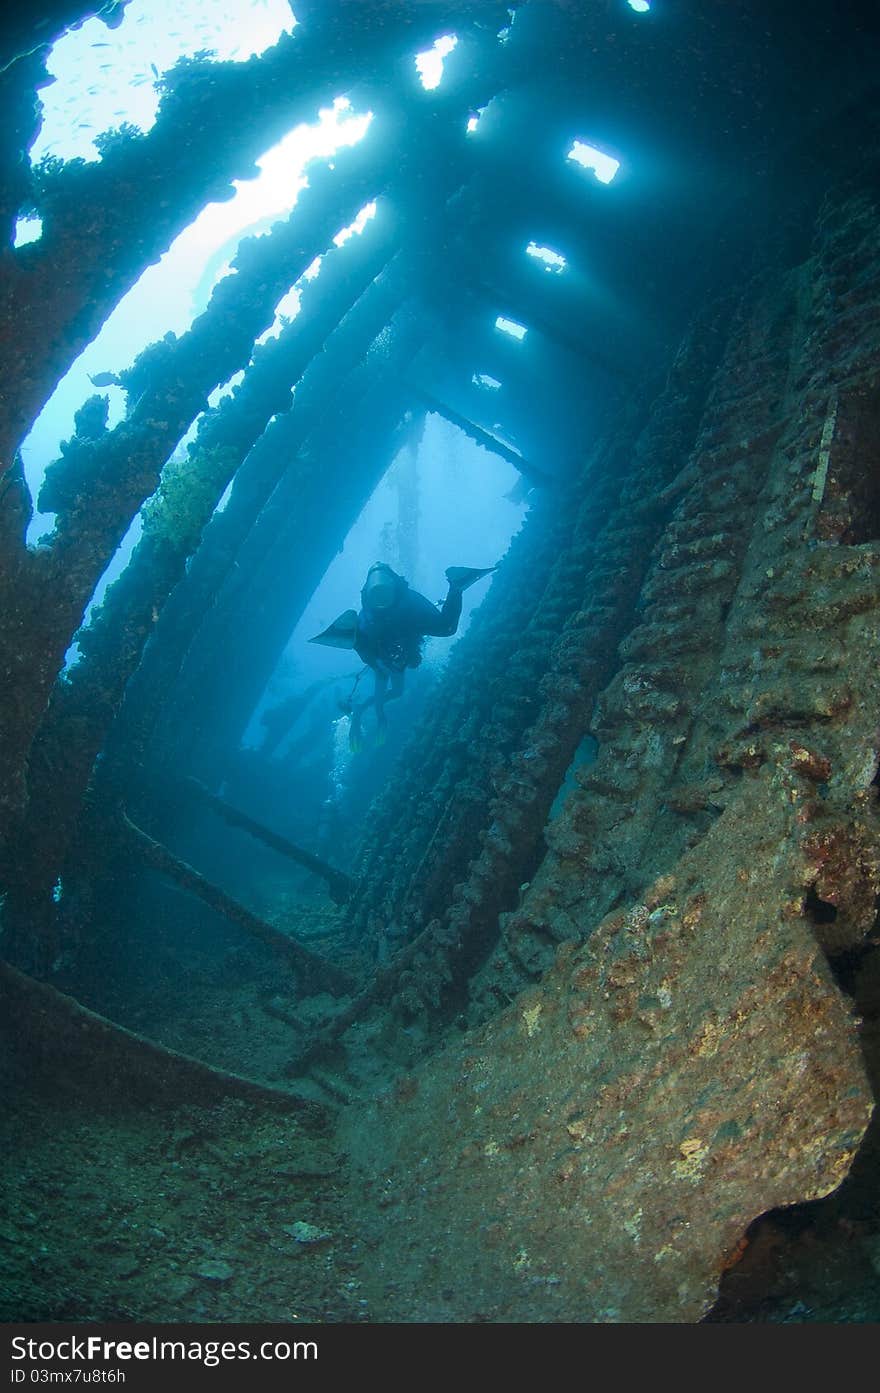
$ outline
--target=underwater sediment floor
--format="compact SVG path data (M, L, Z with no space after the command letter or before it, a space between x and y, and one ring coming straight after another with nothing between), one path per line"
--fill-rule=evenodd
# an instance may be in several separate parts
M286 977L258 957L236 951L207 981L186 970L145 984L134 973L126 1006L121 982L102 983L118 1017L166 1046L299 1094L313 1107L287 1113L267 1101L209 1100L196 1079L187 1101L160 1102L106 1052L83 1070L38 1052L9 1076L0 1140L5 1159L0 1237L0 1319L11 1320L480 1322L631 1319L634 1306L660 1304L664 1319L695 1319L693 1306L650 1288L614 1292L613 1268L641 1236L630 1205L616 1223L619 1187L636 1167L617 1167L607 1138L594 1148L606 1167L578 1173L591 1149L573 1087L594 1104L590 1127L615 1126L616 1104L607 1082L627 1077L624 1025L595 1019L591 1069L583 1053L581 1017L564 1009L571 982L584 983L592 958L623 979L641 932L663 932L669 941L657 960L685 994L691 976L707 1021L719 1004L705 1000L703 955L717 952L714 914L675 916L671 891L651 925L632 915L611 916L590 947L566 950L549 976L484 1027L449 1034L444 1050L418 1064L416 1043L387 1007L348 1033L346 1045L294 1080L288 1074L300 1037L291 1021L321 1020L333 1007L327 994L296 1003ZM880 1205L876 1191L876 1126L869 1131L842 1187L831 1196L760 1217L730 1248L717 1304L704 1318L715 1321L870 1321L880 1318ZM762 974L780 1006L769 1054L786 1074L786 1039L811 1001L814 1022L843 1012L810 942L797 929L763 944ZM720 1101L729 1111L736 1080L750 1092L760 1134L762 1095L775 1116L774 1084L767 1074L748 1078L748 1032L765 1017L758 992L750 1021L687 1064L686 1048L630 1099L626 1115L636 1130L644 1113L662 1130L665 1078L692 1067L697 1093L723 1074L731 1084ZM850 1046L825 1037L812 1062L815 1136L839 1129L848 1109L862 1115L860 1095L838 1106L832 1086L824 1123L818 1115L830 1069L856 1066ZM725 1186L694 1188L704 1149L670 1148L693 1228L716 1232ZM722 1123L715 1148L740 1191L765 1194L768 1182L736 1176L738 1136ZM683 1040L704 1039L703 1016L682 995ZM870 1043L873 998L863 985L856 993ZM309 927L332 936L333 914L316 906ZM749 975L718 961L735 995ZM717 908L734 955L733 918L722 899ZM646 1184L665 1148L658 1132L656 1156L642 1161ZM557 1221L568 1231L586 1219L580 1238L552 1234ZM788 987L770 981L780 954ZM651 1114L650 1096L659 1083L661 1114ZM588 1293L592 1275L602 1295L599 1310ZM752 922L746 905L739 928Z
M309 1135L294 1119L273 1117L242 1101L205 1107L107 1109L98 1099L92 1112L21 1094L10 1098L0 1129L5 1162L0 1233L0 1319L11 1322L116 1320L150 1322L312 1321L317 1322L471 1321L488 1319L464 1279L453 1289L436 1288L424 1260L390 1244L384 1217L406 1197L385 1191L380 1204L359 1208L335 1135ZM712 1322L871 1322L880 1320L880 1204L865 1202L864 1187L860 1200L845 1192L803 1212L778 1213L761 1222L740 1262L726 1276Z
M244 1102L230 1102L210 1107L107 1109L98 1099L90 1116L80 1107L18 1098L3 1122L3 1147L6 1158L0 1261L0 1318L7 1321L237 1321L348 1320L359 1318L346 1238L340 1233L339 1168L331 1139L305 1136L294 1120L269 1117Z

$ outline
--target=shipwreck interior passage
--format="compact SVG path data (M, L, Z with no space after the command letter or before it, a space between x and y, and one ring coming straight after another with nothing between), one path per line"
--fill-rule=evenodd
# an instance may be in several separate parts
M872 3L650 0L44 0L5 17L0 30L0 1076L4 1090L0 1313L4 1320L427 1322L859 1322L880 1320L880 1138L872 1109L880 1078L880 20Z

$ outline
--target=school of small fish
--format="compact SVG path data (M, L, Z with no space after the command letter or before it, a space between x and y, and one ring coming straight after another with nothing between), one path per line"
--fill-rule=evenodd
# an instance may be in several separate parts
M129 0L121 25L111 30L97 17L66 33L54 45L46 65L53 81L39 93L44 115L42 129L30 153L34 165L47 155L62 159L99 159L93 138L127 122L146 132L153 126L161 95L158 87L163 76L181 58L208 51L219 61L244 61L274 45L284 32L290 32L295 22L286 0Z

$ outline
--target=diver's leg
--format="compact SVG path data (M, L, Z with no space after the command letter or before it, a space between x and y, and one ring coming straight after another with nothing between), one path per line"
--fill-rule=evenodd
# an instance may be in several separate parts
M377 742L383 744L387 730L387 718L384 708L388 702L398 699L403 695L405 679L405 672L395 670L390 673L390 689L383 693L382 701L376 703L377 719Z
M372 703L372 697L353 707L350 714L349 737L349 748L352 753L358 753L362 747L362 714L365 708Z
M375 680L373 702L375 704L377 715L381 714L382 708L387 698L389 675L387 671L377 671L375 673Z
M445 572L447 580L450 586L455 586L463 591L484 577L498 569L497 563L495 566L484 568L456 567L448 567Z
M456 633L462 610L463 588L450 582L448 593L440 611L446 634L450 636Z
M498 568L494 566L487 568L448 567L446 571L449 588L448 594L440 611L447 637L456 633L461 614L463 591Z
M385 702L398 699L403 696L405 681L405 670L395 671L391 674L390 690L385 698Z
M376 709L377 725L382 726L385 720L384 713L384 704L387 699L388 681L388 672L376 670L375 675L375 683L372 701Z
M349 735L349 744L352 751L357 752L362 748L362 721L363 713L371 706L375 706L377 714L377 720L381 723L383 719L382 714L382 709L388 682L387 674L373 668L374 678L374 694L353 707Z

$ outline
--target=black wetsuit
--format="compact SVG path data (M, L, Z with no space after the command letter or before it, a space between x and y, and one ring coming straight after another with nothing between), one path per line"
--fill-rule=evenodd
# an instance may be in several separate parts
M355 650L365 663L374 669L381 665L389 672L402 671L407 667L417 667L421 661L423 639L428 636L451 636L456 632L462 609L462 590L451 588L441 610L417 592L410 590L405 581L398 588L400 592L392 605L383 609L372 609L366 606L359 613Z
M392 605L378 609L365 602L358 616L355 650L375 674L374 695L358 705L354 713L357 718L371 704L375 704L378 718L382 723L384 702L399 698L403 693L405 669L419 666L422 659L423 639L428 636L451 636L456 632L462 609L462 589L452 585L441 609L418 592L412 591L403 577L396 577L396 594Z

